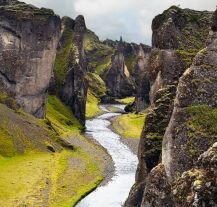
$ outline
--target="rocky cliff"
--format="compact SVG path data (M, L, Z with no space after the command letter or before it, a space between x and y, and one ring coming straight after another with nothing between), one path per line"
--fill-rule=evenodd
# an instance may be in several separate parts
M88 65L88 71L94 73L98 75L102 78L104 82L107 82L107 88L110 89L110 93L106 95L114 96L119 95L126 96L126 90L124 93L124 85L120 82L124 81L127 85L125 85L129 88L127 94L133 96L133 88L137 88L140 83L141 73L144 69L145 61L146 61L148 52L150 52L150 47L146 45L138 45L134 43L129 43L122 40L120 41L114 41L108 39L102 42L96 34L90 30L87 30L85 34L84 40L84 44ZM121 88L123 94L118 94L115 90L114 86ZM123 72L122 64L124 60L126 74L121 73ZM109 85L110 80L108 80L109 78L114 79ZM115 77L119 76L120 80ZM120 53L122 57L119 56ZM115 69L119 68L119 70Z
M9 96L14 98L17 104L23 108L26 112L30 113L39 118L44 117L46 108L46 101L47 91L51 77L54 62L56 54L56 50L60 35L60 18L54 14L52 10L46 9L39 9L30 5L16 1L2 0L0 3L0 90L6 92Z
M68 17L64 17L62 20L62 34L55 64L54 75L54 80L52 86L52 92L55 92L61 99L64 103L70 106L74 114L80 121L84 126L85 122L85 114L87 90L87 82L85 78L87 70L87 64L85 52L84 47L84 37L86 30L85 20L83 16L79 16L74 20Z
M207 37L207 33L209 32L209 28L212 12L202 11L204 12L187 9L182 9L175 6L170 7L170 8L154 18L152 25L153 34L152 39L152 45L157 48L164 49L188 49L186 48L200 49L205 46L205 41Z
M118 45L118 47L113 56L112 55L112 60L111 67L107 70L103 76L103 78L105 82L108 89L108 95L116 97L123 97L132 96L135 90L135 85L132 78L130 73L125 63L124 48L122 39L121 39Z
M145 67L143 66L145 72L143 73L142 78L139 83L136 95L136 100L134 104L134 109L138 112L144 109L144 107L150 102L154 103L149 99L153 99L154 94L161 86L160 80L161 81L165 79L160 78L161 74L155 75L157 74L150 74L150 71L155 71L153 68L154 66L159 73L158 69L163 64L164 58L166 58L166 62L172 64L172 60L173 59L169 60L169 56L165 57L165 54L169 54L169 51L163 53L160 49L165 50L171 50L171 57L177 56L177 58L181 59L182 64L185 69L190 66L192 60L195 56L199 50L205 47L206 40L209 30L210 21L211 21L212 12L202 11L196 11L188 9L182 9L176 6L172 6L161 14L155 17L152 23L153 34L152 37L152 44L153 50L146 58L143 62L145 62ZM172 73L176 73L176 71L167 69ZM181 71L177 72L177 76L180 77L180 72ZM153 65L155 61L156 62L156 66ZM149 88L151 88L151 93L149 89ZM176 76L176 81L178 80ZM157 48L158 50L154 49Z
M169 180L172 181L185 171L190 169L195 163L200 155L210 147L213 143L217 141L216 136L216 127L215 120L217 101L215 97L215 92L217 88L216 80L217 76L216 72L217 66L217 34L214 28L210 33L207 43L207 47L199 52L193 62L192 66L186 70L179 82L177 90L173 112L169 125L164 136L162 157L162 161L165 167Z
M215 72L213 71L216 66L215 56L216 54L215 48L216 48L215 32L212 30L207 48L200 51L194 61L193 65L182 75L185 70L191 65L191 62L196 53L197 48L191 49L182 49L183 46L165 45L157 45L161 48L164 47L165 49L153 49L150 56L148 71L146 77L150 84L149 99L151 103L151 108L147 116L139 147L139 162L136 179L136 183L132 189L129 197L125 205L130 207L135 206L177 206L172 189L173 182L185 171L195 166L195 164L200 154L207 150L216 140L213 131L213 137L209 129L204 126L209 126L213 129L214 127L206 120L213 120L215 103L214 92L211 88L215 88ZM181 47L176 50L164 50L169 48L176 48ZM163 16L162 25L167 20ZM160 36L163 40L163 42L167 43L166 39ZM201 45L206 44L206 39ZM196 36L191 38L198 40ZM183 38L183 44L185 44L185 38ZM157 23L155 18L153 24ZM154 30L152 36L156 35ZM174 7L171 8L174 14ZM204 114L200 118L199 114ZM177 93L175 92L178 84ZM182 107L178 108L180 103ZM161 156L163 161L158 165L161 161ZM180 76L182 76L181 80L179 81ZM205 13L201 12L201 16Z

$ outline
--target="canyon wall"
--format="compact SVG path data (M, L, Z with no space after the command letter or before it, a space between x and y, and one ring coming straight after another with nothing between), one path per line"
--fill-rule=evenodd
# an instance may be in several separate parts
M179 92L183 78L193 70L191 69L185 71L188 67L195 68L194 64L207 65L207 68L216 68L215 53L215 45L214 34L209 38L208 49L210 46L210 51L208 55L206 54L207 50L201 50L206 44L207 38L211 20L211 12L203 12L199 15L199 12L186 9L184 10L174 7L172 7L160 15L153 20L153 47L159 47L152 50L149 60L149 65L146 77L151 91L147 91L151 105L149 112L145 121L145 125L142 133L139 148L139 163L136 178L136 182L131 191L128 199L124 205L128 207L139 206L176 206L171 186L173 181L185 171L193 167L199 156L211 146L217 140L213 137L208 137L203 141L202 135L198 136L194 142L191 136L194 136L191 130L199 130L194 128L198 125L196 118L198 111L209 111L212 106L207 103L213 101L213 91L210 89L216 84L213 77L215 73L209 75L202 72L193 72L195 78L192 76L187 79L188 83L182 90L180 94ZM189 103L190 110L188 115L182 114L180 108L176 110L177 106L182 103L186 103L187 99L192 99ZM202 17L201 21L195 17L193 24L192 20L184 21L181 28L185 28L184 32L180 33L181 29L179 23L191 16L196 14ZM178 43L171 38L168 41L166 34L176 34L176 32L181 34ZM186 44L187 34L191 34L190 38L194 39L194 45ZM192 61L198 50L200 51L194 61L193 66L191 66ZM202 31L207 33L197 38L198 34ZM207 75L207 82L201 79ZM197 32L191 33L191 32L197 28ZM183 121L187 116L189 120ZM182 100L177 100L178 95ZM200 100L206 100L209 102L203 102ZM174 117L176 113L181 115ZM210 129L202 129L206 132ZM183 73L185 75L179 80ZM174 138L179 135L181 138ZM200 105L194 107L193 104ZM163 156L163 162L160 161ZM212 78L212 82L208 77ZM198 80L198 85L191 86L197 84ZM196 92L197 90L202 92Z
M27 112L38 118L42 118L45 116L46 106L46 98L56 54L56 50L60 35L60 18L54 14L53 10L45 9L39 9L30 5L16 1L5 1L0 1L0 90L7 93L9 97L13 97L18 105L24 109Z
M63 17L62 22L62 36L60 41L55 64L54 73L54 77L51 86L51 92L57 94L65 104L70 106L76 118L84 125L85 123L85 114L87 91L88 85L85 78L87 70L87 64L85 52L84 47L84 36L87 29L86 28L85 21L83 16L79 16L74 20L68 17Z
M121 39L118 45L117 49L112 57L111 67L107 70L103 76L103 78L105 81L106 85L108 89L108 95L116 97L125 97L134 95L135 87L133 80L129 71L125 63L124 49L124 45L123 44L122 39Z

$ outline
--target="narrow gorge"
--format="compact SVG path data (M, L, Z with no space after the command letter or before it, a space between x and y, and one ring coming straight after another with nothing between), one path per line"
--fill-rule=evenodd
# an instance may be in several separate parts
M152 31L152 39L151 46L141 43L135 43L125 40L124 28L119 40L100 38L90 27L92 19L79 14L74 18L67 16L60 16L51 9L36 6L16 0L0 0L0 207L134 207L217 207L217 52L217 11L199 11L172 5L153 18L151 27ZM78 7L70 8L73 16ZM132 25L134 40L138 41ZM85 9L91 11L92 7ZM63 8L66 15L67 9ZM66 7L63 2L62 7ZM47 0L46 5L50 4Z

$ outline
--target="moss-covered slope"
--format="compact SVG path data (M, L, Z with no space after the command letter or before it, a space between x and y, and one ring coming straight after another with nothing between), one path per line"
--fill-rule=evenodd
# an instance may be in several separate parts
M49 207L58 206L73 206L85 195L99 184L103 178L104 165L103 161L106 155L104 151L100 148L86 139L81 133L82 126L73 115L69 107L65 106L56 96L49 96L47 106L47 112L46 119L42 120L38 120L32 116L25 113L20 108L15 108L16 110L9 109L6 105L0 104L0 138L0 206L14 207L19 206L32 206L39 207L44 206ZM13 103L9 98L7 101L3 94L0 100L4 103Z
M108 69L111 64L111 58L113 54L115 49L113 47L103 44L96 35L95 33L89 30L87 30L87 32L85 34L84 41L84 45L88 60L88 70L92 72L94 72L99 75L101 75Z

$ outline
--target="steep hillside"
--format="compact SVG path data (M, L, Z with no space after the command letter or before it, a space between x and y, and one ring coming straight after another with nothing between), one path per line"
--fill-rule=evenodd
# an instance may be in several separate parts
M87 99L86 106L86 118L92 118L97 115L101 113L99 106L101 99L106 96L107 92L107 90L106 86L104 82L98 74L94 73L88 72L86 78L87 79L89 88L88 89Z
M54 96L48 98L46 119L42 120L38 120L32 116L27 114L20 109L13 110L9 108L4 104L0 104L0 137L0 206L18 206L27 205L39 207L44 206L71 206L78 202L80 198L96 187L102 180L104 176L105 165L104 160L108 158L105 152L100 148L86 139L80 132L83 128L73 115L69 107L65 106L61 101ZM1 98L1 102L6 103L6 99ZM81 174L84 179L80 179Z

